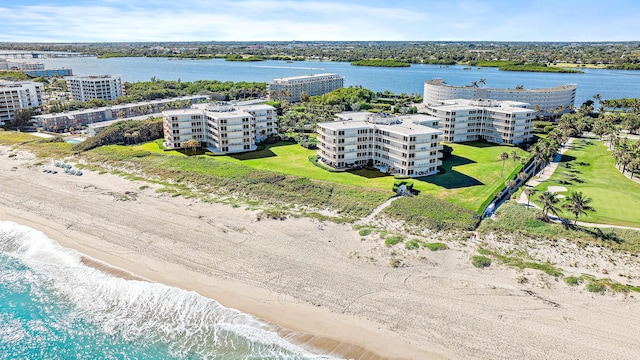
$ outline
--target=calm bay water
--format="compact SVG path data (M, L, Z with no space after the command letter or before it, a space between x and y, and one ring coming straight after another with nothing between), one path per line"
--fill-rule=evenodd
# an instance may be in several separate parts
M351 66L350 63L309 61L287 63L286 61L238 62L229 62L222 59L202 60L169 60L165 58L138 58L114 58L106 59L88 58L42 59L48 68L70 67L76 75L121 74L125 81L147 81L154 76L160 79L191 81L203 79L226 81L247 81L268 82L275 78L326 72L337 73L345 76L345 86L358 85L374 91L390 91L396 93L417 93L422 94L424 81L434 78L441 78L453 85L467 85L482 78L486 79L485 87L502 88L513 88L517 85L522 85L526 88L539 88L567 84L577 84L576 107L599 93L603 99L630 97L640 97L640 71L632 71L593 69L584 69L584 74L572 74L517 72L500 71L496 68L475 68L465 71L466 66L413 65L408 68L384 68Z

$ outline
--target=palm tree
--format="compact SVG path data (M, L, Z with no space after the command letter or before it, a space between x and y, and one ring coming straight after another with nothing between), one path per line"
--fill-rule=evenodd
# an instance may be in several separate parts
M577 191L572 193L568 199L569 202L562 205L563 208L567 208L574 216L574 225L577 224L577 220L580 214L588 215L585 211L595 211L595 209L588 205L593 199L583 196L582 192Z
M539 199L543 206L543 221L549 221L548 213L551 212L557 216L560 210L556 205L559 201L556 193L546 191L539 195Z
M514 180L509 180L505 182L506 187L510 190L508 192L509 198L513 191L514 191L517 184L518 183Z
M500 159L502 160L503 164L502 163L501 177L503 176L504 166L505 162L508 158L509 157L508 153L504 152L500 154Z
M514 164L514 168L516 167L516 163L519 158L517 154L517 151L516 150L512 150L511 154L510 155L513 160Z
M527 206L530 206L530 200L531 196L535 194L537 191L535 188L531 187L526 187L523 191L524 193L527 197Z
M521 183L525 183L523 182L527 179L528 175L526 172L519 172L517 175L518 181L519 179Z

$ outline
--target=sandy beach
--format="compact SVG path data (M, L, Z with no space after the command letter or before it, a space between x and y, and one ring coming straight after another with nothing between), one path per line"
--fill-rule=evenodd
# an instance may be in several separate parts
M635 359L640 352L639 333L640 303L635 294L593 294L535 270L519 270L497 265L479 270L469 262L480 240L504 249L510 246L507 239L494 237L470 240L463 235L432 235L434 240L446 241L451 249L437 252L386 247L378 235L361 236L348 224L321 223L314 219L257 220L256 211L160 194L143 182L131 182L115 175L86 171L83 176L43 173L43 167L55 168L48 162L39 167L31 154L0 147L0 218L33 227L63 245L84 254L89 265L100 267L121 277L154 281L196 292L281 327L280 334L309 348L346 358L439 359L541 359ZM589 273L639 285L640 267L637 256L611 253L601 249L580 249L567 241L545 244L520 242L542 261L549 259L571 274ZM401 258L401 266L393 268L388 262L391 257Z

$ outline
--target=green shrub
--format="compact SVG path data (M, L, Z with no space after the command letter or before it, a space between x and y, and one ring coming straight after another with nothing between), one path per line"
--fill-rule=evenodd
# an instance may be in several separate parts
M284 220L286 219L288 214L284 211L280 209L266 209L257 214L257 221L267 218L267 219Z
M423 244L425 247L432 251L436 251L447 250L448 248L449 247L445 244L440 242L434 242L432 243L427 243Z
M405 243L405 249L410 250L418 249L420 247L421 243L421 242L415 239L411 239Z
M563 279L567 285L571 286L575 286L580 284L581 280L577 277L575 276L568 276Z
M359 235L364 237L365 236L369 235L370 233L371 235L371 230L369 229L363 229L359 230Z
M592 282L586 285L586 290L590 292L599 293L604 293L606 289L606 286L603 284L596 282Z
M385 245L389 246L393 246L399 243L400 242L404 241L404 238L400 236L390 236L385 239Z
M484 256L478 255L477 256L473 256L471 259L472 265L478 268L484 268L490 266L492 262L490 258Z
M478 219L474 212L457 205L452 204L429 195L421 195L416 196L399 198L389 206L383 210L383 213L393 219L405 221L408 224L426 228L437 231L442 230L473 230L478 223Z

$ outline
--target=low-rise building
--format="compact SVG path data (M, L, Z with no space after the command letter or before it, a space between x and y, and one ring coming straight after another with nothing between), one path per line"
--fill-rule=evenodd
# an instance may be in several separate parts
M438 130L440 119L421 114L395 116L384 114L376 114L365 112L350 112L338 114L335 121L319 123L317 132L319 161L325 165L335 169L350 169L372 164L383 172L413 177L426 176L436 174L442 162L442 146L440 142L442 138L442 131Z
M85 101L93 99L112 100L116 99L124 94L122 81L120 75L99 75L95 76L71 77L67 79L69 90L74 101Z
M164 146L171 149L180 149L183 142L194 139L210 150L217 153L236 153L256 150L256 143L263 141L269 136L277 134L276 117L276 111L274 107L263 104L256 104L246 105L226 103L218 103L214 104L198 104L189 109L163 111Z
M315 96L324 94L343 87L344 85L344 77L340 75L331 73L325 73L321 74L315 74L274 79L272 82L268 83L268 89L269 98L277 100L286 100L292 102L300 101L303 93L311 96Z
M71 76L73 75L72 70L73 69L67 69L63 68L61 69L55 69L33 70L24 70L23 72L27 75L34 77L48 77L61 76L59 77Z
M7 59L0 59L0 70L16 70L20 71L29 70L35 71L38 70L44 70L44 63L39 62L19 61L11 61Z
M14 119L16 111L27 108L39 109L42 99L41 83L29 81L4 81L0 80L0 125L10 124Z
M134 103L116 105L91 109L87 109L57 113L39 115L34 117L35 125L48 131L63 131L64 129L77 128L100 122L143 116L160 113L167 108L181 108L190 107L196 103L208 100L208 97L203 95L195 95L182 97L165 99L160 99Z
M530 104L511 101L479 100L455 99L451 100L440 101L439 104L426 107L427 113L441 119L439 127L443 132L443 140L452 143L480 140L484 140L498 144L517 144L529 141L533 138L533 122L536 115Z

